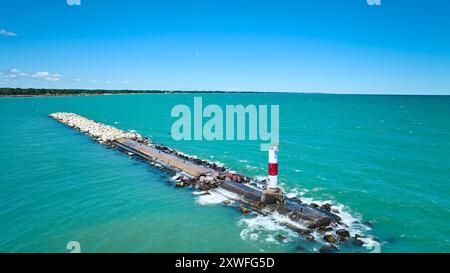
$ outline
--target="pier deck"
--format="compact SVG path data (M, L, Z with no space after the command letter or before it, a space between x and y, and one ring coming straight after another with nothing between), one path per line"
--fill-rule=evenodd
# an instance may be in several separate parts
M199 165L173 154L170 154L147 145L140 143L136 141L125 138L121 138L114 141L121 148L133 153L135 153L147 159L164 165L168 165L186 173L194 177L198 177L202 175L210 173L212 174L216 172L216 171L212 169L205 166Z

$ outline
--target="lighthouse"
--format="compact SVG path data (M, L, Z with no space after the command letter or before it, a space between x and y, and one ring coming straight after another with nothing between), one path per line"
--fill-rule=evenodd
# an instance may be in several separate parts
M269 177L266 189L263 192L261 199L261 206L272 205L277 205L284 204L284 194L281 188L278 187L278 156L277 158L278 146L270 146L268 153L268 177Z
M268 175L269 179L267 187L273 189L277 188L278 168L278 159L277 157L278 147L274 146L269 147L268 160Z

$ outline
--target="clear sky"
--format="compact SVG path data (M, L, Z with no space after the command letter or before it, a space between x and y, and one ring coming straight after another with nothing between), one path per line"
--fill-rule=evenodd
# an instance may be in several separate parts
M123 0L81 0L80 5L68 5L67 0L0 0L0 87L34 87L67 88L203 90L238 90L348 93L441 94L450 94L450 0L381 0L380 6L369 6L365 0L310 0L306 1L196 0L127 1Z

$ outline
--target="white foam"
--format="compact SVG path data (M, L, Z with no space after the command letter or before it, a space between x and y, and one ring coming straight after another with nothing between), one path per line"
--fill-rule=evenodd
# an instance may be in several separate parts
M381 253L381 244L373 239L374 238L360 238L360 240L364 242L364 245L362 246L366 247L368 250L372 250L369 252L374 253Z
M218 161L214 161L213 163L217 165L219 167L224 167L224 164L222 162Z
M202 205L211 205L220 204L224 202L225 200L229 200L229 198L228 198L222 194L214 190L210 190L209 193L210 194L205 194L196 196L196 203Z
M256 215L258 216L249 218L247 217L239 219L238 226L243 227L240 235L243 240L250 241L258 241L261 239L267 242L274 243L278 243L273 237L273 233L278 232L285 234L286 237L295 236L292 231L285 227L279 224L270 216Z
M266 242L275 244L279 244L279 243L274 237L272 234L269 234L265 240Z
M210 194L209 191L195 191L191 193L194 195L203 195Z
M257 167L246 164L245 167L248 169L253 169L251 170L258 169L258 167Z
M270 178L267 176L258 175L254 177L253 180L253 181L258 182L265 182Z
M295 189L291 189L290 192L289 192L285 194L289 195L289 198L298 197L304 196L304 195L310 190L306 189L301 188L303 189L293 188Z
M175 175L170 178L170 181L174 182L179 181L182 176L182 174L180 173L176 173Z

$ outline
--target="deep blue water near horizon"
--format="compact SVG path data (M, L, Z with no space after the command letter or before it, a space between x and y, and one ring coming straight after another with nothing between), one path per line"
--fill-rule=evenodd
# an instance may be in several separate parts
M83 252L315 252L320 244L308 242L258 217L240 214L234 209L218 204L204 204L187 189L177 189L166 181L172 176L141 161L131 159L122 153L97 144L88 137L49 118L48 114L59 111L72 112L126 130L134 130L154 141L209 160L219 161L236 170L253 176L266 174L267 154L259 150L259 141L174 141L169 133L174 119L170 117L171 108L177 104L193 105L194 94L143 94L138 95L73 96L59 97L0 98L0 252L68 252L65 247L69 241L79 241ZM280 180L287 192L300 194L303 199L326 200L341 206L355 218L373 223L365 235L378 237L382 252L450 252L450 96L396 96L297 94L200 94L204 104L276 104L280 105L280 142L279 165ZM343 246L342 252L367 252L368 249ZM289 239L282 243L275 238L279 234L285 234Z

